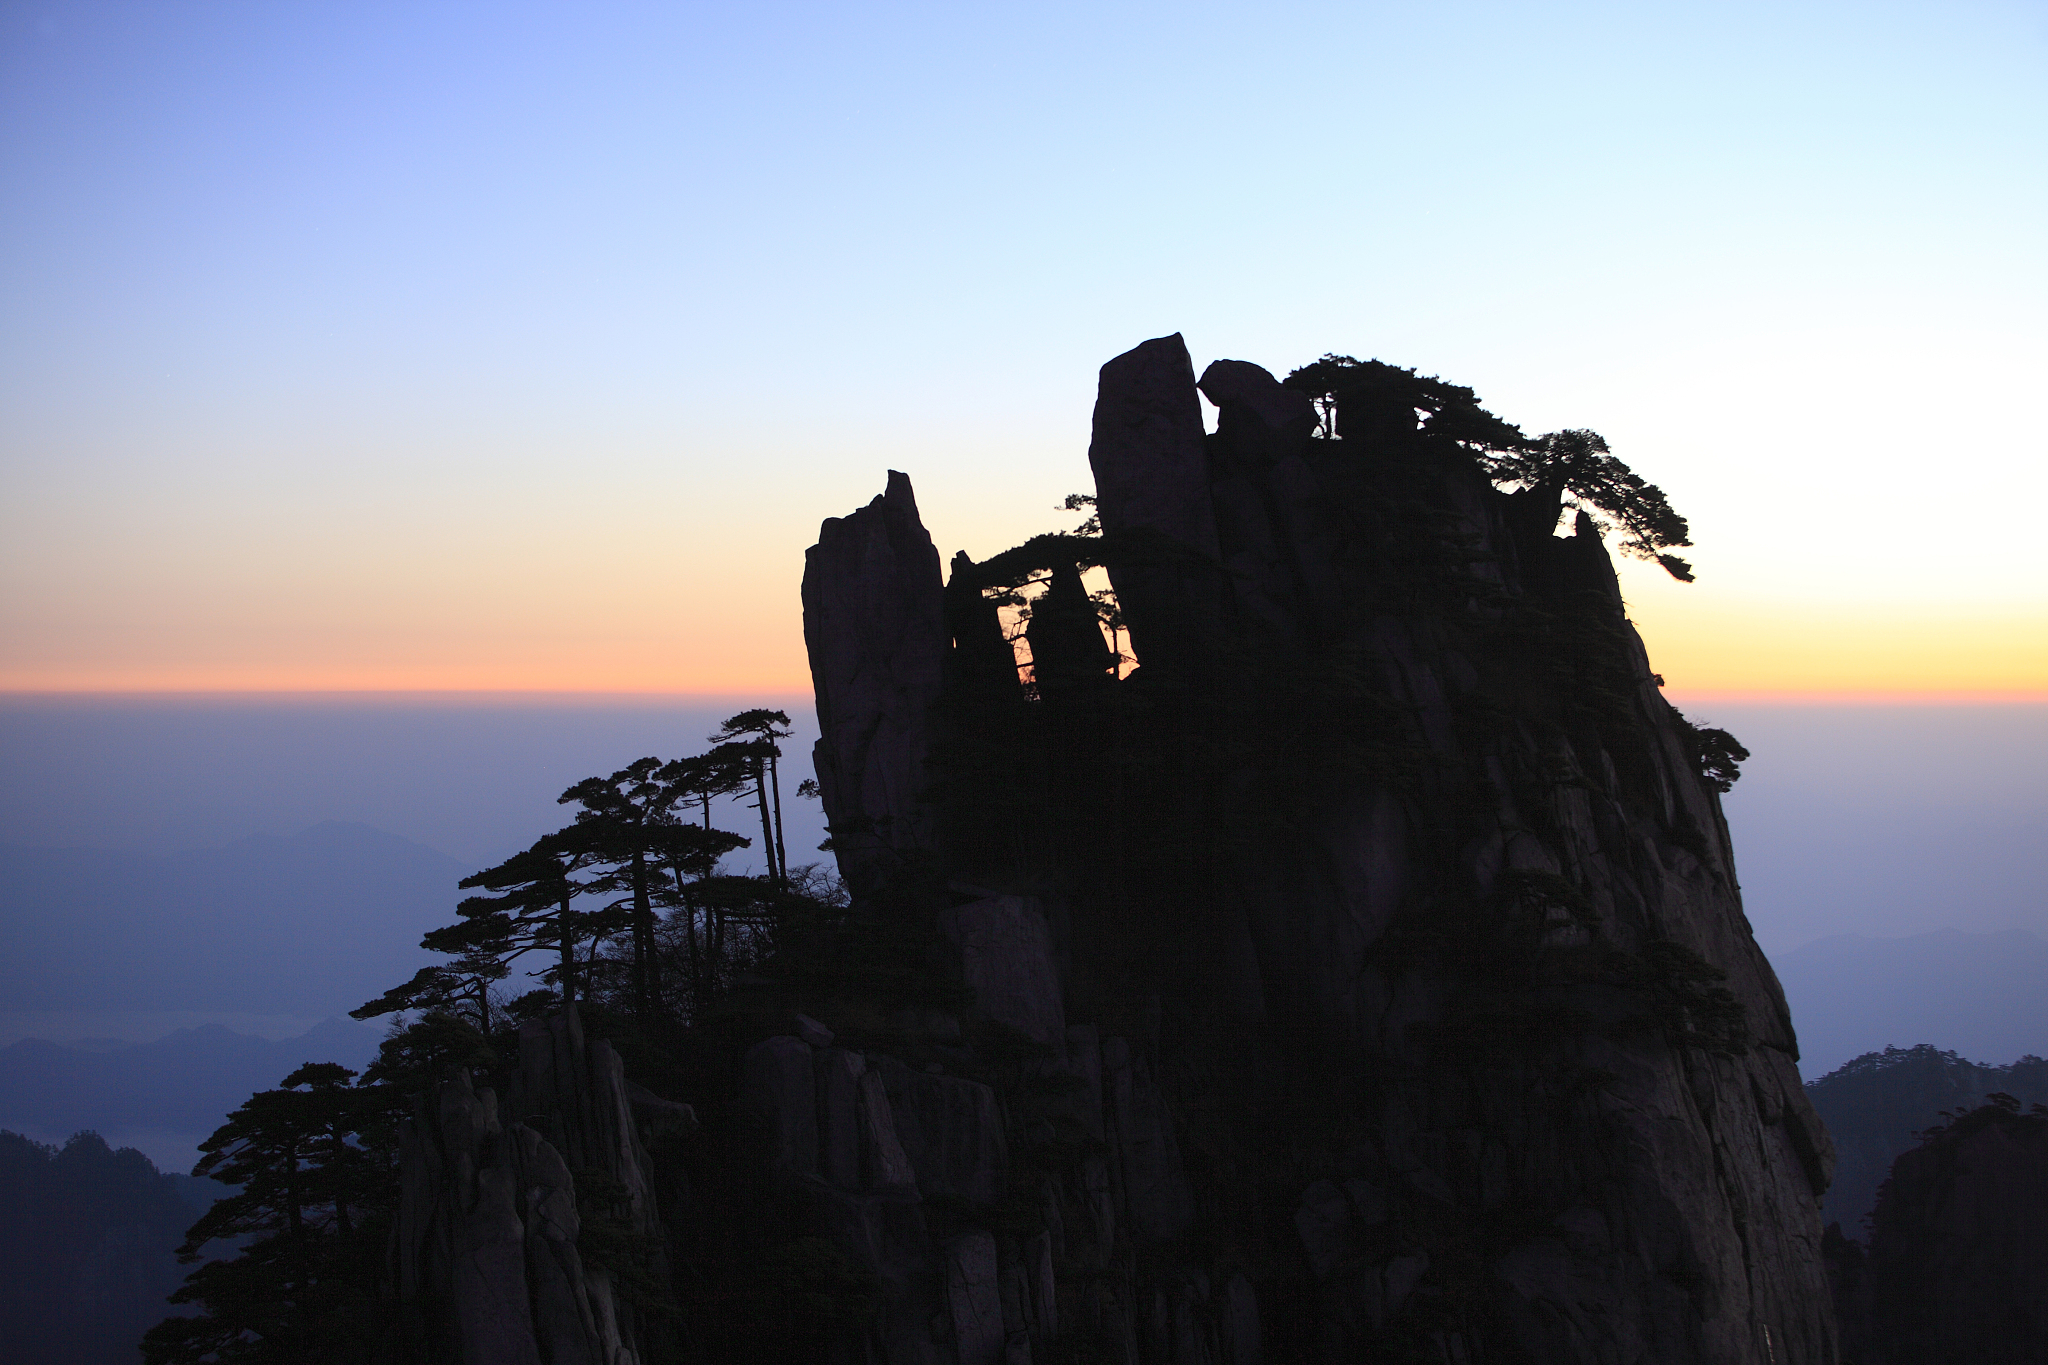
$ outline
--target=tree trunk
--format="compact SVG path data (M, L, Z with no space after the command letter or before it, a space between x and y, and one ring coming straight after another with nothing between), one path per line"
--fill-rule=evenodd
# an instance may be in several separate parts
M652 1019L657 991L657 967L653 952L653 916L647 884L646 858L644 852L635 850L631 865L634 905L633 938L634 957L633 968L633 985L636 1007L642 1019Z
M780 799L778 755L771 755L768 761L768 770L774 801L774 827L777 865L780 870L779 882L786 890L788 869Z
M705 980L704 955L701 951L696 909L692 905L685 908L686 920L686 936L690 976L692 984L693 995L700 1001L704 993Z
M345 1237L352 1234L353 1228L346 1202L338 1191L334 1203L338 1231ZM330 1157L333 1169L340 1170L349 1150L344 1139L339 1132L331 1134L333 1151Z
M303 1238L303 1215L300 1201L298 1175L299 1165L297 1155L295 1151L286 1156L286 1208L289 1230L296 1241Z
M769 879L774 885L781 886L782 878L776 855L767 788L766 763L764 759L756 758L755 763L755 774L757 789L757 803L760 811L764 845Z
M688 885L681 867L672 862L669 869L676 888L678 904L685 918L685 941L687 968L693 999L701 1000L705 988L697 925L697 910L688 890Z
M565 880L559 906L558 919L561 981L564 1005L573 1004L576 998L575 983L575 963L571 915L571 903L572 895Z

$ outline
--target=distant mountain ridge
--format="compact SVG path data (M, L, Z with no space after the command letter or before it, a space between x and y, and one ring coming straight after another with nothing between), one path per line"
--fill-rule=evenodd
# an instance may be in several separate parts
M143 1331L175 1310L165 1300L188 1273L174 1255L185 1232L207 1205L191 1187L203 1183L220 1192L220 1185L161 1173L137 1150L114 1150L96 1134L79 1134L60 1148L37 1143L11 1131L0 1131L0 1362L24 1365L101 1365L138 1360L137 1342Z
M288 837L258 835L218 848L161 855L86 849L0 848L0 996L14 1010L204 1010L313 1016L345 1012L412 974L427 958L415 947L422 932L451 920L461 878L474 870L448 855L367 825L327 822Z
M2040 988L2048 978L2048 942L2020 928L1982 934L1946 929L1896 939L1840 934L1815 940L1772 959L1790 1007L1800 1047L1802 1072L1809 1078L1822 1076L1865 1054L1925 1044L1965 1056L2005 1058L2048 1053L2048 996Z
M89 1129L117 1143L132 1142L163 1162L173 1150L185 1152L212 1133L253 1092L273 1088L296 1067L308 1061L332 1061L360 1071L374 1058L381 1035L379 1028L332 1018L298 1038L273 1040L237 1033L215 1024L182 1030L150 1043L84 1047L31 1038L0 1048L0 1128L55 1137Z

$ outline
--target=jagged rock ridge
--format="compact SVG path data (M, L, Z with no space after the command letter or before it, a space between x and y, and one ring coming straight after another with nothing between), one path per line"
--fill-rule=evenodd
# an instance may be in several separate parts
M930 814L918 797L924 786L925 717L940 695L942 662L948 642L936 551L921 522L909 479L892 471L885 493L852 514L823 523L818 544L808 552L803 587L805 637L813 668L821 736L814 749L815 772L833 823L838 860L849 883L871 893L894 864L889 853L928 846Z
M1794 1070L1796 1044L1782 995L1743 918L1726 828L1692 728L1661 697L1593 523L1559 539L1557 497L1497 491L1454 443L1394 404L1319 437L1308 401L1248 362L1220 362L1203 377L1220 429L1204 434L1186 347L1169 336L1104 366L1092 447L1107 564L1140 666L1125 679L1027 697L996 674L973 561L958 558L945 585L901 474L881 501L822 533L804 587L829 820L865 841L841 860L856 892L887 883L925 904L993 1036L1022 1039L999 1107L1008 1165L1001 1199L945 1205L954 1232L918 1240L902 1188L853 1191L791 1156L793 1176L868 1202L839 1238L883 1273L900 1318L951 1295L922 1335L899 1323L874 1339L885 1360L1022 1359L1056 1320L1063 1350L1149 1363L1388 1357L1461 1361L1827 1362L1834 1358L1816 1210L1833 1155ZM765 1112L802 1109L801 1059L784 1039L788 1084L748 1083ZM1053 1247L1045 1293L1004 1290L1046 1281L1034 1227ZM857 1100L844 1121L887 1148ZM1001 1301L1004 1357L984 1304Z

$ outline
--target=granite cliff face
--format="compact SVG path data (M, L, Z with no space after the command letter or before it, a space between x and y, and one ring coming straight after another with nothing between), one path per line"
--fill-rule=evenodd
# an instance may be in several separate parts
M401 1194L392 1247L394 1285L405 1329L394 1358L492 1365L638 1365L650 1358L642 1340L650 1324L621 1291L621 1273L667 1274L658 1248L664 1236L643 1129L654 1133L696 1126L690 1107L660 1100L625 1079L619 1057L606 1041L586 1041L574 1005L550 1019L520 1028L517 1073L506 1095L475 1087L467 1070L453 1072L408 1124L400 1139ZM585 1235L594 1218L609 1236Z
M1833 1153L1797 1076L1785 1001L1744 920L1719 800L1732 740L1692 726L1661 698L1594 524L1558 538L1559 494L1495 490L1467 438L1502 428L1463 391L1380 366L1319 403L1248 362L1218 361L1200 381L1221 417L1207 434L1187 350L1176 336L1148 342L1103 367L1092 442L1101 535L1043 535L987 561L942 564L902 473L868 506L824 524L802 590L821 729L818 777L851 904L780 890L772 950L682 1018L608 1014L612 1043L584 1038L575 1008L520 1028L516 1057L440 1082L405 1133L391 1277L408 1331L397 1358L484 1362L826 1361L865 1365L1242 1365L1361 1361L1823 1365L1836 1359L1817 1212ZM1136 669L1106 646L1084 574L1106 568ZM1024 606L1029 669L1020 674L1004 614ZM640 1078L697 1106L670 1104L625 1080L624 1053Z
M1743 917L1730 844L1697 732L1662 699L1593 524L1560 539L1557 496L1497 491L1447 433L1399 402L1341 404L1327 436L1311 401L1247 362L1218 362L1202 378L1220 429L1204 433L1190 357L1177 336L1150 341L1103 367L1092 445L1103 537L1019 548L1057 592L1081 553L1109 569L1139 668L1074 667L1030 636L1041 674L1027 691L1004 666L985 567L959 557L946 584L902 474L872 506L825 527L805 575L806 624L823 732L817 765L843 868L858 896L884 888L974 1000L964 1015L899 1024L887 1049L772 1038L747 1057L747 1094L819 1226L884 1284L869 1359L986 1362L1047 1358L1199 1363L1304 1360L1828 1362L1835 1356L1816 1213L1833 1154L1796 1074L1794 1034L1779 987ZM989 1086L903 1065L888 1050L984 1074Z
M864 894L878 890L896 863L894 853L930 846L932 813L919 798L925 787L926 717L940 697L942 663L949 641L938 583L939 557L920 519L909 479L892 471L885 493L847 517L827 520L808 555L803 587L805 635L814 671L821 737L814 748L815 773L832 820L838 859L846 880Z

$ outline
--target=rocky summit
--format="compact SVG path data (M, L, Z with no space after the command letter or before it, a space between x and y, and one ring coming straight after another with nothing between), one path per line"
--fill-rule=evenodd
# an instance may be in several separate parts
M1671 707L1626 616L1602 530L1685 579L1684 524L1589 431L1527 440L1458 387L1384 364L1331 356L1282 382L1254 363L1219 360L1198 381L1179 335L1147 341L1101 368L1087 522L987 558L942 560L902 472L868 505L825 523L807 561L802 601L821 732L814 763L845 892L809 893L787 875L728 919L763 946L669 1013L609 1014L610 1044L570 1005L499 1045L504 1104L466 1073L444 1083L406 1131L396 1293L420 1360L824 1360L875 1365L1242 1365L1390 1360L1466 1365L1827 1365L1837 1359L1818 1208L1834 1154L1803 1088L1785 999L1746 922L1720 797L1744 752ZM677 881L692 927L732 881Z
M1299 1360L1825 1362L1835 1358L1816 1211L1833 1155L1795 1069L1796 1041L1781 990L1745 919L1709 741L1662 697L1595 523L1582 513L1565 537L1556 489L1495 487L1458 425L1488 415L1394 369L1323 404L1247 361L1217 361L1199 381L1178 335L1148 341L1102 367L1091 445L1100 535L1046 536L980 565L958 556L946 581L904 474L870 505L825 525L806 569L805 620L822 730L816 764L841 864L857 895L917 923L972 997L956 1066L996 1078L995 1093L786 1037L759 1044L747 1094L779 1132L783 1179L885 1287L872 1349L888 1362L1092 1359L1196 1365ZM1062 581L1105 568L1134 669L1055 631ZM1003 644L1003 605L1035 578L1023 675ZM1198 391L1219 408L1218 431L1204 432Z

